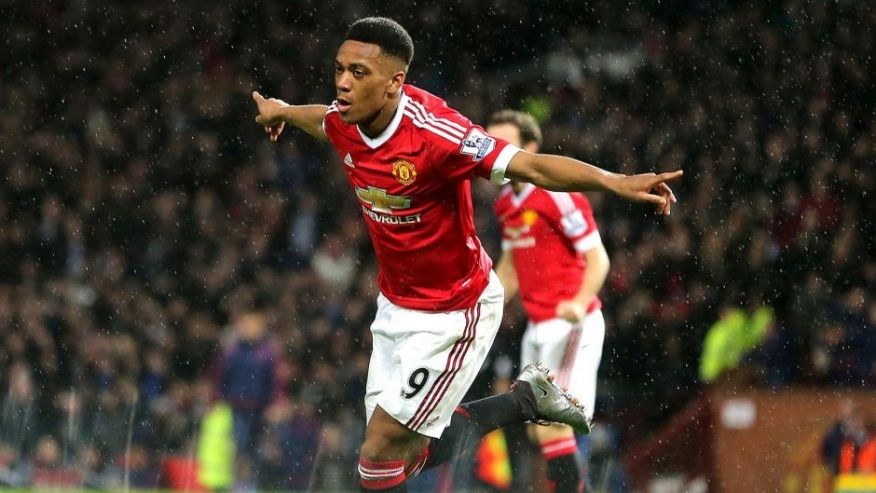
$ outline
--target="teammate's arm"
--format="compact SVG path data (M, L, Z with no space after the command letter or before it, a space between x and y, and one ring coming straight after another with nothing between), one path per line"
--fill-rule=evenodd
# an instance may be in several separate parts
M500 258L496 266L496 273L500 280L504 288L505 295L504 299L506 304L516 295L519 285L516 270L509 250L504 250L501 254Z
M556 191L610 191L631 200L648 202L657 206L659 213L669 215L671 204L677 200L666 182L679 178L682 174L681 170L661 174L649 173L633 175L626 175L610 172L597 167L568 157L519 151L512 157L505 172L505 176L513 180L528 182L540 187Z
M322 127L322 122L328 108L324 105L290 105L279 99L273 98L264 98L259 92L253 91L252 96L258 107L259 114L256 118L256 122L264 126L266 134L269 134L272 142L276 142L286 123L298 127L319 140L328 141Z
M576 322L584 318L588 307L603 286L609 270L610 262L608 255L602 243L600 242L595 246L587 250L583 253L586 260L586 267L579 290L573 299L561 301L557 306L557 317Z

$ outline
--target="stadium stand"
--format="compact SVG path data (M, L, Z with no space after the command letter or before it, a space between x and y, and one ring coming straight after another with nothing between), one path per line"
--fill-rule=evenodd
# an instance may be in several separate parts
M0 485L73 484L108 488L169 486L166 467L191 471L167 458L196 458L202 417L216 407L219 356L232 345L233 318L259 298L265 300L268 331L278 350L273 374L280 387L264 411L255 475L260 486L275 489L345 490L355 484L353 460L363 431L361 406L376 288L373 255L340 164L327 148L291 131L273 146L252 122L251 90L301 103L305 95L332 101L331 59L347 24L362 14L390 14L405 24L417 42L412 81L447 98L476 122L500 107L521 108L540 117L550 149L627 172L684 167L678 208L663 222L642 208L591 195L613 266L604 294L607 330L597 419L621 452L642 441L701 395L698 367L705 334L726 308L769 306L775 315L761 342L738 362L748 385L778 391L788 387L873 389L876 384L876 219L872 57L876 12L864 2L801 2L673 1L633 6L618 2L592 2L583 7L547 1L414 3L402 6L370 1L288 3L235 1L215 3L87 2L2 2L0 108ZM524 321L518 307L510 307L495 353L515 358ZM498 241L489 206L496 190L485 182L474 185L480 236ZM492 377L487 371L473 392L488 393Z

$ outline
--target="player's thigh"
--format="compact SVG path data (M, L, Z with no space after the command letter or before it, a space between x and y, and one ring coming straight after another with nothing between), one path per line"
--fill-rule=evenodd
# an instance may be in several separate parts
M370 421L377 405L377 398L386 388L389 382L401 380L401 373L400 360L396 350L399 337L398 330L393 328L393 316L400 309L381 295L377 299L378 310L371 327L372 341L372 351L368 371L365 400L366 424Z
M567 384L569 389L584 405L591 419L595 405L595 400L597 388L597 376L601 360L605 331L605 323L601 310L596 310L588 315L582 322L580 328L580 339L577 345L577 353L571 361L571 366L568 373Z
M563 381L563 377L570 364L570 358L578 336L576 332L577 326L563 319L555 318L534 324L529 330L533 330L538 350L538 358L551 372L558 384L565 386L567 382Z
M537 340L537 332L535 324L529 322L524 333L521 342L520 365L525 368L526 365L542 361L540 350Z
M402 459L409 463L429 444L429 438L413 431L406 427L384 411L381 407L377 405L366 427L365 440L360 450L361 457L370 460L393 460Z
M398 323L408 328L408 335L401 340L397 349L400 361L400 379L389 383L377 399L378 405L391 416L412 430L437 439L449 423L453 413L475 378L486 358L500 325L503 306L502 286L497 279L492 281L478 302L468 309L449 312L430 313L413 311L399 316Z

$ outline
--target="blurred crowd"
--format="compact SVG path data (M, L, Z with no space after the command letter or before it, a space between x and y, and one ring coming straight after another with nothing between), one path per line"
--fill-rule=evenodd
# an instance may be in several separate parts
M873 388L876 383L876 154L872 59L876 11L862 2L662 2L660 7L631 7L621 2L593 2L584 7L558 2L461 1L388 6L378 1L310 2L134 3L78 1L1 3L0 170L0 484L27 484L54 467L74 465L86 485L161 485L160 461L169 454L194 455L200 418L218 400L235 401L225 370L271 361L269 381L245 390L258 415L252 426L273 431L238 438L251 456L258 483L275 488L345 488L353 482L352 458L363 427L362 405L376 292L374 254L338 159L329 147L291 129L273 146L253 122L252 89L296 103L332 101L332 57L349 22L362 15L390 14L409 29L418 50L408 80L447 99L476 123L505 106L530 111L543 122L546 149L627 173L683 168L686 176L675 186L680 202L668 219L603 194L590 195L613 266L603 293L607 326L597 418L620 431L610 448L638 439L702 387L696 372L705 333L727 307L770 307L776 315L763 343L743 363L756 383L778 388L799 384ZM499 240L490 204L498 191L487 182L474 184L478 230L495 260ZM510 306L494 351L498 362L515 361L525 319L518 305ZM489 392L493 369L487 367L473 394ZM253 307L259 307L259 329L252 329Z

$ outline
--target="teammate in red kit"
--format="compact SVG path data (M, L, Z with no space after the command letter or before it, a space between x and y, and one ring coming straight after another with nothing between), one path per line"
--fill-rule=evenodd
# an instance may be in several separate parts
M598 368L600 363L605 329L598 292L602 287L609 269L609 258L602 244L589 202L583 194L548 191L528 183L513 181L502 189L494 207L502 233L502 254L495 269L505 288L506 302L519 291L529 322L521 346L521 366L540 361L557 373L556 382L580 398L590 419L594 409ZM548 479L555 485L555 493L576 493L585 485L574 432L568 425L554 423L548 427L536 426L533 430L547 464ZM486 132L531 152L537 152L541 141L541 130L533 117L517 111L505 110L490 116Z
M611 191L629 199L650 202L667 214L674 197L665 182L680 176L681 172L628 176L611 173L569 158L528 153L484 132L437 97L404 82L413 54L413 42L402 26L390 19L372 17L353 22L335 58L335 84L338 98L330 105L291 105L253 93L259 114L256 119L275 142L287 122L334 146L362 208L380 268L378 310L372 329L373 345L365 399L367 426L359 464L361 491L405 491L405 478L450 458L461 443L506 424L531 420L561 421L584 433L590 428L584 408L549 380L545 372L534 367L526 367L509 393L459 405L488 352L500 324L504 291L474 231L469 180L478 176L500 182L506 177L552 189Z

